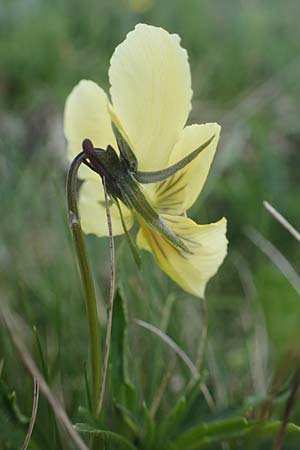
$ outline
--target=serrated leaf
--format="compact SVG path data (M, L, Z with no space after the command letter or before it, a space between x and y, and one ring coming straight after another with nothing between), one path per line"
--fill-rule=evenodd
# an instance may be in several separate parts
M97 442L101 443L103 450L137 450L135 446L129 441L122 436L116 433L110 431L98 429L94 428L87 424L83 423L76 423L75 428L78 432L86 434L91 435L97 438Z

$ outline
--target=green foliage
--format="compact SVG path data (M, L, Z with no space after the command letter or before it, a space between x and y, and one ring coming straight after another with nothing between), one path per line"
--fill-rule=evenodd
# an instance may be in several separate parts
M237 418L217 422L201 424L195 427L181 435L172 443L166 447L160 447L158 442L153 443L152 449L165 448L168 450L195 450L209 448L213 444L232 443L245 443L250 441L252 445L262 437L275 434L279 429L282 422L276 421L265 423L260 423L250 422L242 418ZM105 449L123 450L133 450L137 448L120 435L112 432L95 429L84 423L76 423L75 429L81 433L91 435L97 437ZM287 424L287 433L300 433L300 427L293 424ZM149 448L146 442L142 448Z
M161 446L163 447L167 445L167 443L173 436L178 434L178 430L180 430L183 422L197 397L199 398L200 387L201 379L198 379L191 388L187 388L183 395L179 397L174 406L169 412L164 419L162 419L155 432L156 436L156 444L159 448Z
M75 427L76 430L82 433L88 434L93 436L97 438L97 443L101 444L101 448L105 450L136 450L136 447L133 445L122 436L112 432L108 431L98 430L91 427L86 424L78 423Z
M127 330L127 314L125 301L123 295L121 295L121 288L119 287L116 292L114 302L113 321L111 342L110 363L110 390L112 399L115 405L116 410L120 413L125 423L136 433L136 425L131 417L136 408L136 391L134 385L129 381L128 370L128 353Z
M24 438L24 433L29 422L29 418L24 415L20 408L15 391L10 389L1 377L0 379L0 430L1 442L6 445L7 448L13 448L19 446L22 441L22 438Z
M223 442L237 442L242 440L244 442L249 439L256 442L262 437L266 435L272 435L279 431L281 424L279 421L275 422L261 423L249 422L245 419L241 418L237 418L209 424L200 424L177 438L175 443L169 448L173 450L196 450L204 448L208 448L212 444L219 444ZM287 429L287 433L300 433L300 427L293 424L288 424Z
M299 265L299 245L261 206L266 198L299 229L299 175L300 157L299 86L300 52L298 25L300 6L297 0L259 2L154 0L148 2L125 0L82 1L78 0L2 0L0 10L0 188L1 205L0 288L1 300L19 313L31 328L26 344L53 391L62 401L73 423L80 422L77 426L87 443L93 429L105 448L133 448L147 450L217 449L225 442L228 449L266 450L271 448L291 389L291 378L297 359L300 325L298 296L281 272L247 237L247 226L252 226L277 247L298 271ZM203 193L190 214L200 223L209 223L224 215L228 218L229 255L217 276L210 282L207 292L208 320L208 338L203 366L204 380L214 401L214 409L210 409L196 384L190 386L191 373L160 339L137 325L136 318L153 324L169 335L194 362L197 352L201 327L200 304L176 287L156 266L150 254L142 253L142 268L138 272L125 239L116 238L119 289L116 293L108 383L104 411L100 421L93 416L87 392L91 382L85 309L67 218L64 188L66 167L65 146L61 128L63 104L68 93L81 78L93 79L108 89L107 71L112 50L139 21L161 26L180 35L190 57L194 94L191 122L219 121L223 128L217 156ZM5 450L22 448L32 407L32 380L25 372L4 330L0 329L0 356L6 361L1 373L0 400L0 448ZM70 449L71 444L54 419L45 399L41 396L30 448L34 450ZM108 290L108 242L88 235L87 240L96 282L101 331L105 332L105 306ZM297 414L292 414L284 449L298 450L300 441ZM164 378L167 382L157 408L153 408ZM268 422L258 423L257 419L267 405Z

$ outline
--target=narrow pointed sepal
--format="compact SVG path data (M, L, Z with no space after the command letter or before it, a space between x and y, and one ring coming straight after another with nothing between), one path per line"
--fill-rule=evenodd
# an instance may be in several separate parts
M149 172L137 171L134 176L135 176L136 180L143 184L147 184L159 182L163 181L174 175L176 173L190 163L211 143L215 136L213 136L198 148L178 162L167 168L159 171Z
M118 146L120 153L122 157L125 161L127 166L130 170L135 172L137 170L138 166L138 162L136 157L134 153L129 144L125 138L121 133L115 124L112 121L112 127Z
M122 194L120 198L131 211L136 215L139 220L141 219L147 226L163 236L172 245L176 248L188 254L192 252L179 236L171 230L164 220L155 210L151 205L143 193L140 186L132 176L123 180L122 184L120 184L120 191Z
M117 198L113 198L113 200L117 206L119 211L120 217L124 231L128 244L133 256L135 262L139 270L141 269L142 261L141 263L141 258L138 247L132 238L127 228L119 202Z

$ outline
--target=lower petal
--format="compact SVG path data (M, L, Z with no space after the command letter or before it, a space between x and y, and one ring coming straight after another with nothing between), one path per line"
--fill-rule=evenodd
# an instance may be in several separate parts
M152 253L161 269L166 273L187 292L198 297L204 297L205 289L207 283L212 276L216 273L223 261L227 253L226 224L226 219L224 218L215 223L204 225L198 225L190 219L180 216L163 215L164 218L168 225L184 242L193 254L188 254L177 249L167 241L164 237L148 228L146 224L141 222L141 229L138 234L137 241L138 246Z
M94 234L100 237L104 236L108 236L108 228L104 193L99 176L97 180L87 180L81 185L79 196L79 210L81 222L83 230L86 234ZM124 234L124 231L118 208L115 204L111 204L110 211L112 223L113 236ZM133 224L133 216L127 207L120 203L120 205L127 230L131 228Z

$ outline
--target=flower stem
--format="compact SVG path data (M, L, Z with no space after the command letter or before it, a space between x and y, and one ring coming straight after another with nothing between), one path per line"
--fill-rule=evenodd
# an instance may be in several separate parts
M206 302L205 298L202 298L200 308L201 306L201 324L200 341L197 353L195 365L200 373L201 372L204 355L205 351L207 335L208 324L207 323L207 311Z
M91 362L93 389L94 407L96 408L101 376L101 351L99 325L98 321L96 299L94 286L90 267L85 243L81 226L77 202L77 195L76 190L78 169L85 158L83 151L72 162L68 173L67 184L67 197L69 216L69 222L72 232L82 280L85 294L87 314L89 327L90 348L91 356Z
M105 196L105 200L107 219L109 235L110 255L111 264L110 285L109 301L108 310L108 318L106 334L105 342L104 355L104 360L101 381L101 385L98 399L97 404L96 413L96 417L99 418L100 417L103 403L106 384L107 373L109 358L111 338L113 315L114 298L115 288L115 250L114 243L111 217L109 208L108 195L106 185L105 178L103 178L103 187Z

